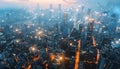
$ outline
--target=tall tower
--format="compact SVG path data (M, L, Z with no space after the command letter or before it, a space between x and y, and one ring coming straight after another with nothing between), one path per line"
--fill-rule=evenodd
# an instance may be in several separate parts
M61 24L61 30L64 36L67 36L69 31L69 29L67 23L68 17L68 13L65 12L64 14L63 21Z
M39 3L37 3L37 7L38 11L40 11L40 7Z
M51 9L53 9L53 5L51 3L49 7Z
M66 25L67 24L68 14L66 11L64 14L64 24Z
M88 9L87 11L87 15L89 15L90 17L91 13L91 9Z
M60 4L58 4L58 10L61 11L62 7L62 5Z
M87 40L86 41L88 45L93 45L93 32L94 20L90 20L92 21L88 22L87 33Z
M57 16L59 17L59 22L63 21L61 20L62 18L62 5L60 4L58 4L58 12Z
M51 3L49 6L49 10L50 14L49 12L51 18L53 14L53 5Z
M79 22L77 22L77 18L75 16L74 18L74 24L73 28L76 28L74 29L79 30Z

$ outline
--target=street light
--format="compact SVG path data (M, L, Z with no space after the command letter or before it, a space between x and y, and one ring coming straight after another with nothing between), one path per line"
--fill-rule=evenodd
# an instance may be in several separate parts
M31 46L29 49L30 52L32 53L36 53L38 50L36 46Z
M62 61L63 59L62 55L61 57L60 55L59 60Z
M79 12L79 9L77 7L76 12Z
M15 42L18 43L21 41L18 39L16 39Z
M43 31L42 30L38 30L40 31L37 31L37 36L42 36L43 35Z

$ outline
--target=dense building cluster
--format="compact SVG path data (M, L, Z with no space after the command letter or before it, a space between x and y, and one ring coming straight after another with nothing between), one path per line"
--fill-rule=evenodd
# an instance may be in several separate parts
M8 10L4 9L0 10L0 13L4 13L0 15L0 69L119 69L120 63L120 19L119 15L108 10L95 11L89 8L87 8L83 6L79 6L75 8L63 8L61 4L58 5L58 8L53 8L52 4L49 5L51 6L47 9L41 9L38 4L37 7L33 12L33 10L23 9L12 9Z

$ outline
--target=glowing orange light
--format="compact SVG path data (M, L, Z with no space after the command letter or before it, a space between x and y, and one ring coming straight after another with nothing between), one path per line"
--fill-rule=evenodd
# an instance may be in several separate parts
M46 69L48 69L48 64L44 65L46 66Z
M40 54L38 57L34 57L33 60L35 61L39 60L40 56Z
M55 55L54 54L50 54L50 60L53 61L55 59Z
M96 63L97 65L100 58L100 52L97 48L97 55L96 59Z
M30 49L33 51L37 50L33 47Z
M31 69L31 64L30 64L26 67L24 68L26 69Z
M75 61L75 65L74 69L78 69L79 67L80 55L80 39L78 42L78 50L77 48L75 59L76 57Z
M41 31L38 31L37 34L40 35L44 32Z
M46 52L48 52L48 48L46 48Z
M62 60L63 60L63 57L61 55L59 59Z
M29 48L30 52L34 52L33 53L38 51L36 47L34 46L33 46Z
M96 44L96 41L93 35L92 39L93 37L93 45L95 48Z

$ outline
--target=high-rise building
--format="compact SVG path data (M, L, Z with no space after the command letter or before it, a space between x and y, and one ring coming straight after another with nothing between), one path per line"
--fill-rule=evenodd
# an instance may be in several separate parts
M67 24L68 17L68 13L66 11L64 14L64 24Z
M93 43L93 31L94 21L88 23L87 32L87 40L86 41L88 45L92 45Z
M87 11L87 15L90 15L91 14L91 10L90 7Z
M51 3L49 7L51 9L53 9L53 5Z
M68 13L66 12L64 13L63 22L61 24L61 30L64 36L67 36L69 32L69 28L67 22L68 24L67 19L68 21Z
M62 6L61 4L60 4L58 4L58 10L60 10L61 12Z
M53 14L53 4L50 4L49 7L49 15L50 13L49 17L52 18Z
M59 21L61 21L62 15L62 5L60 4L58 4L58 15Z

